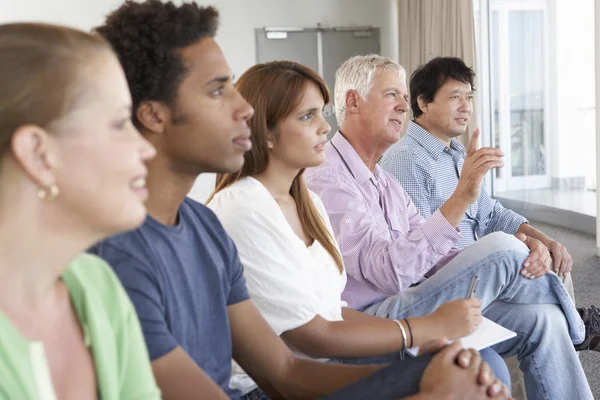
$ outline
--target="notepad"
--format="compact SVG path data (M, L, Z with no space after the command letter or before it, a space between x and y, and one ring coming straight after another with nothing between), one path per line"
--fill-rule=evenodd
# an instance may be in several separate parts
M482 316L483 321L482 322L473 333L460 339L461 342L464 348L473 348L479 351L496 344L512 338L516 336L516 333L503 327L500 325ZM413 356L417 356L420 347L416 346L408 349L406 351Z

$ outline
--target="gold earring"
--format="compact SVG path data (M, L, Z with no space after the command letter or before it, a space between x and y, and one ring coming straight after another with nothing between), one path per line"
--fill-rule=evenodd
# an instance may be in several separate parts
M55 199L59 194L59 189L57 185L56 184L52 184L47 187L48 188L43 187L39 187L37 193L38 197L42 200L47 201L51 201Z

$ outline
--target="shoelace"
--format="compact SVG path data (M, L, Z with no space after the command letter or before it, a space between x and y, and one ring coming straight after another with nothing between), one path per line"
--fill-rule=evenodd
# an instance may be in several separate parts
M600 331L600 309L597 307L593 305L592 304L590 309L589 316L589 324L594 331Z

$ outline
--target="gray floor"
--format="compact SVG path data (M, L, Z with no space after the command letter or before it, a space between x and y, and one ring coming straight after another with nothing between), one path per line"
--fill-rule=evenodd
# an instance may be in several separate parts
M595 256L595 238L590 235L584 234L571 230L557 227L534 221L530 223L541 230L549 236L566 246L573 259L574 264L572 276L574 281L576 299L578 306L587 306L593 304L600 307L600 258ZM595 398L600 400L600 353L596 352L582 352L580 358Z

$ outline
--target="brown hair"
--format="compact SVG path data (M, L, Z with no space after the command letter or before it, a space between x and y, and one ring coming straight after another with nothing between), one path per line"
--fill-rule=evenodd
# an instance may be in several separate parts
M291 114L301 101L305 89L310 82L315 83L320 90L326 105L330 100L330 94L326 84L320 76L313 70L296 62L288 61L275 61L256 65L247 70L239 79L236 84L236 88L240 93L254 108L255 112L249 123L251 131L252 149L244 155L245 162L241 170L235 173L225 174L218 174L215 191L208 201L217 193L242 178L259 174L265 171L269 163L270 157L267 138L269 131L276 134L276 128L279 122ZM311 199L302 177L304 170L301 170L294 180L291 187L290 192L295 201L302 225L311 239L316 240L327 250L336 263L341 273L343 269L343 261L332 236Z
M91 56L100 49L110 52L110 46L100 37L65 27L35 23L13 23L0 25L0 157L8 150L14 132L21 126L28 124L35 125L50 130L56 122L69 113L77 103L83 91L78 81L81 74L81 67L89 63Z

